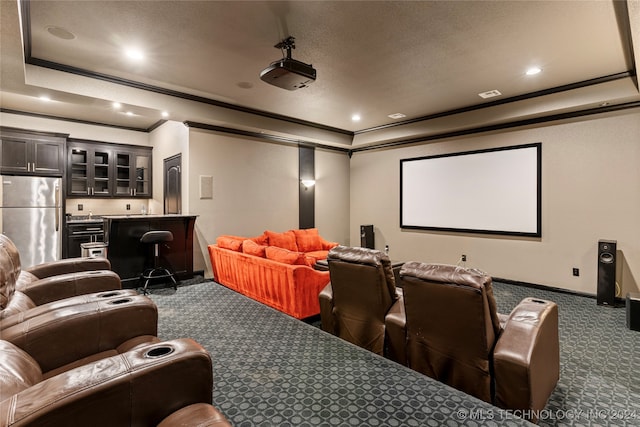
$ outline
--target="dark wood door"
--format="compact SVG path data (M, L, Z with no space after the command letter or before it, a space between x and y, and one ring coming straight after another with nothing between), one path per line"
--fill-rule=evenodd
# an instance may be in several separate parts
M181 154L179 154L164 160L164 214L182 214L181 205Z

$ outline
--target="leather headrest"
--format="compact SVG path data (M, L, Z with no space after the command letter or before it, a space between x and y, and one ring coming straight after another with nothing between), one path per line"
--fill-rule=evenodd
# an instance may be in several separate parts
M16 285L16 276L13 262L5 246L0 243L0 310L4 310L15 293Z
M4 400L41 381L42 375L40 368L36 361L27 353L8 341L0 340L0 401Z
M377 250L359 247L349 247L340 245L331 249L328 254L328 258L329 260L333 259L348 262L377 266L382 265L384 259L389 260L388 256L385 253Z
M381 268L384 275L388 290L393 300L397 299L395 279L389 257L384 252L377 250L359 247L350 247L339 245L330 250L327 259L330 264L332 260L373 266Z
M432 282L448 283L480 289L487 286L492 280L491 276L477 269L470 269L458 266L443 264L430 264L412 261L408 261L401 267L400 274L401 277L408 276Z

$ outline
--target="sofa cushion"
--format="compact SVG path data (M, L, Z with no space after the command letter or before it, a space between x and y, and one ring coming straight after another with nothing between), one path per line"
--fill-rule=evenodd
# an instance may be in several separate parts
M310 252L324 249L323 246L322 240L318 232L317 228L311 228L309 229L300 229L292 230L295 236L297 245L298 251L303 252Z
M240 252L242 251L242 247L243 239L233 236L219 236L216 240L217 245L222 248Z
M327 258L328 256L328 250L318 250L314 251L306 252L307 257L312 257L316 260L323 260Z
M297 252L298 248L296 242L296 237L293 231L290 230L282 233L275 232L267 230L264 234L268 237L268 245L277 247Z
M292 251L282 248L274 246L268 246L265 250L265 254L267 259L268 259L286 264L295 265L307 265L307 262L305 254L300 252Z
M265 250L267 246L258 244L254 240L250 239L246 239L242 244L242 252L251 255L265 258Z
M250 238L250 239L259 245L266 246L270 245L269 244L268 236L264 233L260 235L255 237Z

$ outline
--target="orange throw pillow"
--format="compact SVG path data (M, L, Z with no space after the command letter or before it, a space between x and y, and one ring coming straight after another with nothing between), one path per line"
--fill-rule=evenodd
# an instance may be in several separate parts
M243 240L242 240L227 236L221 236L217 238L216 242L219 247L239 252L243 249L242 248Z
M267 230L263 233L268 237L268 246L274 246L292 251L298 251L295 234L291 230L286 232L280 233L275 232Z
M308 229L304 229L292 230L296 238L297 250L301 252L311 252L323 249L323 244L317 228L312 228Z
M265 258L265 252L266 246L260 245L251 239L243 240L242 247L242 251L247 254L256 256Z
M306 265L306 257L304 253L297 252L273 246L268 246L265 250L265 254L267 259L268 259L286 264L295 265Z
M253 241L259 245L266 246L268 246L268 236L264 235L266 234L260 234L262 235L250 238Z

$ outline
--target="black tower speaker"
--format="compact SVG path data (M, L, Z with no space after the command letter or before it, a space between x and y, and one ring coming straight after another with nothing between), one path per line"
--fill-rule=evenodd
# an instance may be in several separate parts
M627 327L631 330L640 331L640 293L628 293L626 297L626 317Z
M374 230L374 225L360 225L361 247L365 248L375 249Z
M605 305L614 306L615 302L616 286L616 251L617 241L609 240L599 240L598 245L598 270L597 305Z

